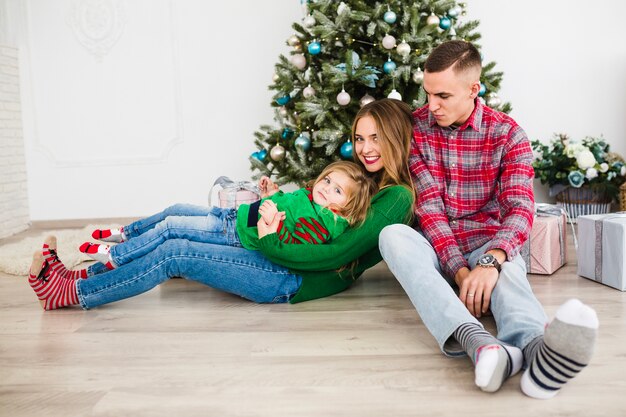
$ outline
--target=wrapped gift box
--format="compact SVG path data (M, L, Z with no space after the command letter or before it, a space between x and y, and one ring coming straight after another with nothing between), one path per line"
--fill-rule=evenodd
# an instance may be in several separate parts
M522 247L521 254L526 263L527 273L550 275L566 263L566 244L567 220L565 212L558 206L541 204L537 205L535 217L529 238Z
M626 212L579 216L578 223L579 246L577 250L578 262L578 275L594 280L622 291L626 291Z
M218 193L219 207L224 208L237 208L242 204L250 204L260 200L260 191L257 185L251 182L245 181L240 181L236 182L225 176L220 176L214 183L209 193L208 201L210 207L215 187L219 186Z

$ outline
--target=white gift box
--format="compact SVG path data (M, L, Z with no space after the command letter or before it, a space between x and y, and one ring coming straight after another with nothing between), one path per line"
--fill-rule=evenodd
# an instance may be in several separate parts
M577 251L578 263L578 275L594 280L622 291L626 291L626 263L625 259L626 249L626 212L592 215L578 216L578 229L579 243Z

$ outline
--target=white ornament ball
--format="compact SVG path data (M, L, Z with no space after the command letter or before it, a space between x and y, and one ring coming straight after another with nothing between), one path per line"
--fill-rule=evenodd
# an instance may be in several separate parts
M274 73L272 78L274 82L277 82L279 79L279 75L276 73Z
M291 56L291 62L294 66L300 70L302 70L306 67L307 61L306 63L306 59L303 54L295 54Z
M360 107L363 107L368 104L376 100L375 99L375 98L368 94L365 94L359 101L359 102Z
M501 103L501 99L494 93L492 93L487 97L486 102L487 106L494 108L499 106Z
M383 38L382 43L383 47L386 49L390 49L394 48L396 41L395 37L394 37L391 35L387 35Z
M279 115L282 117L286 117L288 114L287 109L283 106L279 108Z
M303 26L307 28L311 28L311 27L315 26L316 22L315 18L311 15L307 15L303 20Z
M271 159L275 161L281 161L285 156L285 152L286 154L285 148L280 145L276 145L271 149L270 154Z
M424 73L418 66L418 68L412 75L412 79L416 84L420 84L423 83L424 77Z
M349 104L351 99L350 95L344 90L343 90L337 95L336 99L339 105L340 104L341 106L345 106Z
M426 25L439 25L440 21L440 18L433 13L431 13L431 14L427 19L426 23L428 24Z
M402 100L402 97L400 93L395 89L393 89L387 97L391 99Z
M404 40L397 46L396 50L398 54L404 57L408 56L410 54L411 50L411 48L408 43L407 44Z
M311 85L309 85L303 89L303 96L306 98L311 98L311 97L315 96L316 91L315 90Z
M293 47L297 45L300 45L300 39L295 35L293 35L289 37L287 41L288 45Z

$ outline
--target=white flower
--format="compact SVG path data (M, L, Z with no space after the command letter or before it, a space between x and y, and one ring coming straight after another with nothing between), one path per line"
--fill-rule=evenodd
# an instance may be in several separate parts
M592 179L597 177L598 175L598 171L594 168L592 167L587 169L585 175L587 179L592 180Z
M621 171L620 172L621 176L626 176L626 165L621 167Z
M581 170L585 170L588 168L593 167L596 163L596 161L594 155L588 150L586 149L582 151L576 156L577 165Z
M600 172L604 173L608 171L609 170L609 166L608 163L604 163L600 164Z
M583 151L588 149L583 145L579 143L572 143L565 146L564 151L567 157L571 158L575 158Z

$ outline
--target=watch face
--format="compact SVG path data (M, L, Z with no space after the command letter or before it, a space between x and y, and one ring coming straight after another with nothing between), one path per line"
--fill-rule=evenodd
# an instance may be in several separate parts
M482 265L487 265L492 264L494 259L493 255L489 254L483 254L479 259L479 263Z

